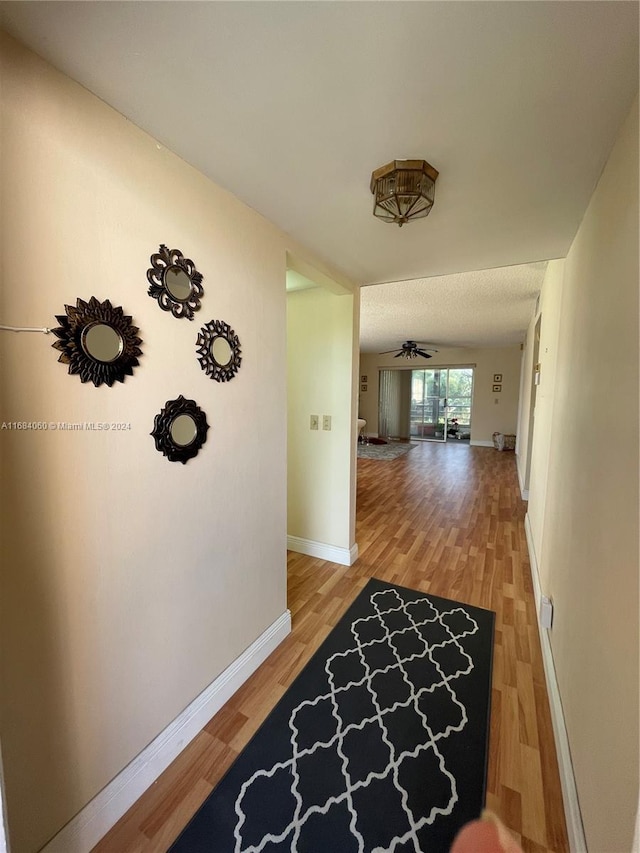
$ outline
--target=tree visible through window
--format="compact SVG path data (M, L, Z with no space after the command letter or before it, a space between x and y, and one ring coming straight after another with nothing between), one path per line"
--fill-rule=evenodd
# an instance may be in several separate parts
M471 420L471 408L473 384L473 368L449 368L448 373L448 421L457 420L458 428L463 432L469 432Z

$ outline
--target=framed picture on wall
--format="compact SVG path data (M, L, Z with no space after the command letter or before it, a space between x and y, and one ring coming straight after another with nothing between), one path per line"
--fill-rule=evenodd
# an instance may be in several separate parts
M493 375L493 382L496 383L502 383L503 377L503 375L499 373Z
M361 384L361 391L366 392L367 390L367 384Z
M502 388L502 385L500 384L494 384L493 387L493 392L501 392Z

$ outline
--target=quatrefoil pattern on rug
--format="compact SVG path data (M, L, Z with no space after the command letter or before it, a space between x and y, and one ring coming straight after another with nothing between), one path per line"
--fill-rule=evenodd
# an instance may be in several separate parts
M460 826L478 816L485 803L494 616L493 612L371 578L282 696L279 701L174 844L169 853L410 853L447 853ZM299 638L318 622L310 610L297 624Z
M438 743L461 732L467 723L467 711L455 694L456 680L472 671L473 662L460 641L479 630L476 621L460 608L441 613L428 598L405 602L394 588L370 595L373 615L355 620L351 626L352 646L329 657L325 665L326 681L323 692L296 705L289 718L292 756L265 769L257 770L243 785L236 803L235 853L260 853L284 842L288 850L308 850L307 835L312 836L314 849L318 846L318 825L322 817L333 811L331 823L340 822L352 838L351 850L379 853L384 850L418 850L418 833L422 826L450 813L458 798L456 780L447 767ZM417 800L411 784L404 784L405 776L412 778L418 768L429 781L429 807ZM390 830L388 835L370 816L382 815Z

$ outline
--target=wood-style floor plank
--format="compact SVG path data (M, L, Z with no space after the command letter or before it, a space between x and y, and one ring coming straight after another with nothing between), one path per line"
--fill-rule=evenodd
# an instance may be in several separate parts
M539 641L524 527L525 503L520 499L513 454L451 442L445 445L426 442L393 461L358 460L357 539L360 557L351 568L298 554L288 554L288 605L292 614L293 632L233 697L158 780L95 848L93 853L164 853L371 576L433 594L494 610L496 615L487 793L487 806L500 816L527 853L566 853L568 846L554 742Z

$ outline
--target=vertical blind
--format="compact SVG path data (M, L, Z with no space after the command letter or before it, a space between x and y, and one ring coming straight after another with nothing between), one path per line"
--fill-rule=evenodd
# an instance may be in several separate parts
M411 371L401 370L381 370L380 374L379 397L379 417L378 432L380 436L403 438L409 438L410 426L410 413L409 409L411 380Z

